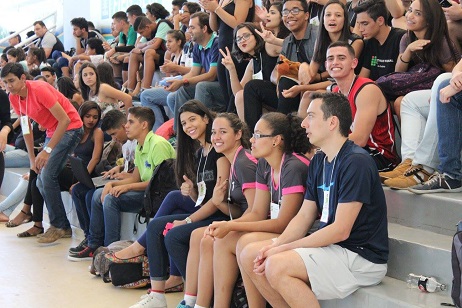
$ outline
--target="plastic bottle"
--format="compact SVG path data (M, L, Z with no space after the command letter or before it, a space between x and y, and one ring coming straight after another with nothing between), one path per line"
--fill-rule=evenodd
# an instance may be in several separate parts
M428 292L433 293L433 292L442 291L446 290L446 285L444 284L439 283L434 277L428 277L421 275L416 275L412 273L411 272L408 276L407 281L408 288L417 288L424 292Z

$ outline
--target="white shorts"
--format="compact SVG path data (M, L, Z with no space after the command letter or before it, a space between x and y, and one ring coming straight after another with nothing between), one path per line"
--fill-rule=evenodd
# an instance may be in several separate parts
M387 270L387 264L376 264L369 261L360 256L356 253L337 245L330 245L330 246L318 248L302 248L294 249L300 256L304 262L311 285L311 289L319 300L325 300L346 297L361 287L375 285L379 283L385 277Z

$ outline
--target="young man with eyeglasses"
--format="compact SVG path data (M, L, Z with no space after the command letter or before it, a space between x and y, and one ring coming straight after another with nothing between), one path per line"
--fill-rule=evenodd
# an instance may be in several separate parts
M298 85L297 81L284 77L279 78L277 81L275 77L276 75L277 65L273 70L271 82L260 80L252 80L248 82L244 88L244 107L245 121L252 129L262 114L262 107L266 105L270 109L274 109L285 114L298 110L301 96L298 92L294 97L288 98L283 95L283 91ZM282 48L281 54L291 61L303 63L310 63L314 50L318 27L309 24L310 15L308 11L308 3L304 0L285 0L283 4L283 8L282 12L284 25L292 32L284 41Z

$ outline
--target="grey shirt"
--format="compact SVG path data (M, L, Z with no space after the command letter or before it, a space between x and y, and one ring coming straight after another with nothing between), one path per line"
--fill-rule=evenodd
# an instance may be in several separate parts
M305 34L301 42L297 42L295 38L292 33L284 40L281 53L283 55L287 58L292 61L299 62L310 62L313 56L314 52L314 48L318 31L318 27L310 24L308 24ZM297 51L304 50L305 54L304 56L298 55ZM304 58L308 59L308 61L301 60Z
M51 33L52 32L47 31L43 37L38 41L37 46L38 47L47 48L52 49L57 42L56 36Z

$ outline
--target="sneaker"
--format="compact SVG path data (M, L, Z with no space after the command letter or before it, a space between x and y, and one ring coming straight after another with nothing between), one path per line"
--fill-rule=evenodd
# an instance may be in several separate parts
M412 159L406 159L392 170L392 171L383 172L379 172L379 174L382 184L385 180L398 177L404 174L406 170L410 168L412 163Z
M41 243L52 243L61 238L65 237L66 233L66 231L67 230L58 228L51 226L50 227L46 232L42 234L42 236L38 238L38 242ZM71 233L72 235L72 231L71 229Z
M89 247L84 248L81 252L73 254L69 254L68 256L68 260L77 262L79 261L92 260L93 258L94 253L96 249L94 249Z
M453 179L444 174L436 173L429 178L429 180L422 184L413 186L408 189L410 191L416 194L436 193L443 192L462 192L462 181Z
M192 308L191 306L187 305L186 304L184 300L183 300L178 304L177 308Z
M414 186L418 184L421 184L427 181L431 175L426 171L424 169L421 164L420 165L412 166L402 175L395 178L391 178L384 181L385 185L393 189L406 189L410 187Z
M131 308L167 308L167 302L164 294L156 293L157 292L152 292L150 293L142 296L140 301L136 304L130 307Z
M88 239L85 237L83 241L77 246L73 248L70 248L69 251L70 254L76 254L82 251L87 247L88 243Z
M71 238L72 236L72 228L66 228L68 229L63 229L65 232L63 236L61 237L64 238ZM37 235L37 238L43 237L44 235L44 233ZM51 225L49 228L49 230L52 229L57 229L57 228ZM48 233L48 230L47 231Z

